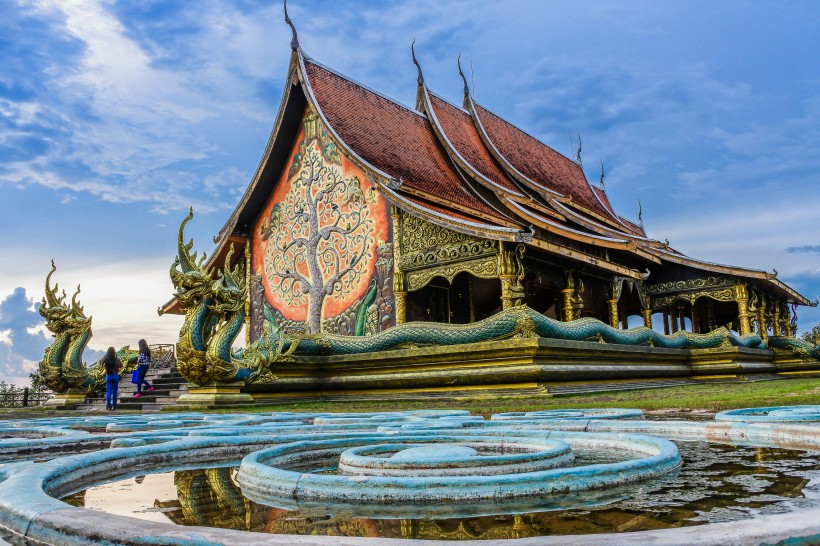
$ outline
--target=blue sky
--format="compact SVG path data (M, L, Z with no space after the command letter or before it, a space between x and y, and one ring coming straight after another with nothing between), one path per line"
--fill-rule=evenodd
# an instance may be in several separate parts
M573 2L536 0L391 1L291 0L289 11L309 56L405 104L414 103L416 74L408 52L413 39L430 88L459 105L462 91L455 58L471 69L475 99L568 156L572 155L569 134L581 133L587 178L597 182L603 160L609 197L621 214L635 219L640 198L647 232L692 256L713 261L779 271L779 277L813 300L820 292L820 2L602 1ZM82 284L80 300L94 320L93 349L133 344L143 336L151 342L175 342L181 319L156 316L156 308L173 293L167 273L175 251L176 229L191 204L197 214L189 229L198 250L211 252L211 240L236 205L261 156L276 115L290 52L290 34L277 1L216 1L0 0L0 257L0 380L18 381L34 368L46 344L35 310L52 257L57 263L56 281L69 289ZM820 321L820 309L799 309L800 327L805 330Z

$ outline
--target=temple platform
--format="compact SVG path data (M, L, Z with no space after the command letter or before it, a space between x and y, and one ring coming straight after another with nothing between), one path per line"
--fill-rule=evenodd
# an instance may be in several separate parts
M390 397L409 399L450 399L484 397L557 396L581 392L651 388L690 384L705 380L761 377L775 378L781 375L820 372L820 362L803 362L786 352L735 347L692 350L533 338L526 338L451 346L413 347L376 353L317 357L297 357L294 362L283 363L276 370L277 379L274 383L246 385L241 391L251 395L256 403L291 401L310 399L384 399Z

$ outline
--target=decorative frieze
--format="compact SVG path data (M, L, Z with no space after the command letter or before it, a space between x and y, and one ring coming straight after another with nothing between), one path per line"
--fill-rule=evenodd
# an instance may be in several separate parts
M400 221L401 246L399 262L400 270L407 271L474 259L487 255L495 254L498 249L498 243L492 240L476 238L441 227L409 214L401 214Z
M709 291L721 288L733 288L734 282L732 279L720 277L708 277L706 278L692 279L653 284L646 285L648 292L653 295L675 292L694 291Z
M439 276L445 278L448 282L452 282L456 275L463 272L467 272L477 277L484 278L497 278L499 274L498 261L496 255L491 255L480 259L461 262L445 265L441 265L419 270L404 272L407 287L407 291L413 291L421 289L425 286L435 277Z

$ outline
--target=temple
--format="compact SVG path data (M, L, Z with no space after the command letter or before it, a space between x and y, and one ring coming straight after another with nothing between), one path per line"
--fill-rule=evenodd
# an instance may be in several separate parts
M704 334L724 325L742 335L789 336L795 331L794 307L810 302L769 272L707 262L691 258L646 235L643 226L616 213L603 186L588 183L579 158L569 159L474 101L465 78L463 104L455 106L429 89L414 53L419 78L415 109L410 109L312 60L299 46L294 33L293 51L280 108L266 150L245 194L216 239L217 248L209 263L219 268L232 245L245 246L233 259L247 261L248 284L247 341L256 341L271 320L288 332L367 335L410 321L471 323L521 304L561 321L593 316L614 327L641 324L669 334L680 330Z
M474 101L459 65L465 91L461 107L431 92L412 48L412 58L418 73L415 109L404 106L312 60L301 48L293 30L292 53L280 107L262 159L240 202L214 240L217 247L206 262L184 240L185 219L179 229L178 254L170 273L177 293L160 311L187 315L177 344L178 370L191 384L178 405L209 406L298 397L385 395L490 391L526 395L550 394L568 382L641 382L817 371L820 347L795 339L797 305L815 305L769 272L696 260L647 235L641 221L628 220L615 211L602 184L589 184L579 156L569 159ZM244 328L245 349L231 349Z

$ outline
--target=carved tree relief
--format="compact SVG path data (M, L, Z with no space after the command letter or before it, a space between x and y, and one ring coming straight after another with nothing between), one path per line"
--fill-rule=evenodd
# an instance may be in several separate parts
M323 318L338 314L362 296L374 273L377 242L388 238L384 202L363 174L340 155L314 116L308 114L305 118L303 137L293 154L290 166L258 226L259 244L256 249L265 257L255 270L260 273L269 299L289 319L305 321L311 333L321 332ZM329 313L326 307L335 302Z

